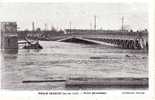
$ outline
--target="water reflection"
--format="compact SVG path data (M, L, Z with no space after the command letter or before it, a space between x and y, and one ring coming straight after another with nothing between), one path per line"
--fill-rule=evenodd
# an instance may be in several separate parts
M4 52L2 53L9 54L17 54L18 53L18 49L6 49L2 51Z
M14 60L17 58L18 54L18 49L4 49L6 50L1 50L1 52L4 58L4 61L11 60L11 59Z
M23 52L26 53L35 52L33 53L38 53L42 50L40 49L22 49Z

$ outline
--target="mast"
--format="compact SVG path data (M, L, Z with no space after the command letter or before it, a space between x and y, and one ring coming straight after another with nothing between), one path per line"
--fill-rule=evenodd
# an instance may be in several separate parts
M121 28L123 32L124 30L124 15L121 20L122 20L122 27Z
M35 24L36 23L32 22L32 31L35 31Z
M45 24L45 31L47 31L47 24Z
M96 30L96 14L94 17L94 30Z
M69 23L69 27L70 33L71 35L71 20Z

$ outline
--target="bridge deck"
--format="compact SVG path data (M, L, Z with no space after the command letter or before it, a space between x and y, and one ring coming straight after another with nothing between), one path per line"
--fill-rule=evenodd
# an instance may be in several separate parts
M99 44L103 45L114 46L116 47L117 45L104 42L90 39L88 39L80 37L69 37L62 39L56 41L60 42L64 42L68 40L72 40L70 39L74 40L75 39L84 41L89 42L91 42L95 44Z

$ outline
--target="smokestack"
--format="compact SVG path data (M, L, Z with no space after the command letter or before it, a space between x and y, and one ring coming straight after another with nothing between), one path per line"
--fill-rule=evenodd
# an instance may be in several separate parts
M47 28L47 24L43 24L45 25L45 31L49 30Z
M124 29L124 15L122 18L122 32Z
M35 26L33 21L32 24L32 31L35 31Z
M69 25L70 33L71 35L71 28L72 28L71 24L72 24L70 20Z
M94 30L96 30L96 14L94 17Z

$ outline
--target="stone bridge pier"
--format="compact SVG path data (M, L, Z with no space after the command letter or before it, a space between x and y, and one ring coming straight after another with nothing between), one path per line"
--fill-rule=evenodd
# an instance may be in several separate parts
M13 52L11 53L16 53L18 50L18 39L17 30L17 26L16 22L1 22L0 25L1 43L0 42L1 45L0 46L1 50L6 52L10 53Z

